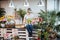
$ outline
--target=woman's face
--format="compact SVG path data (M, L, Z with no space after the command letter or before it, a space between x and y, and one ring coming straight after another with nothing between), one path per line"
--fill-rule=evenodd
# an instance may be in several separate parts
M27 10L27 13L31 14L29 13L31 13L31 9L29 7Z
M30 10L27 10L27 13L30 13Z

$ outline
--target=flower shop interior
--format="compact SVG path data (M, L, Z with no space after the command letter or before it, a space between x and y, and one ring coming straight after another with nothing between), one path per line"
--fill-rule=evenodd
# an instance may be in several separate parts
M0 40L60 40L60 0L0 0Z

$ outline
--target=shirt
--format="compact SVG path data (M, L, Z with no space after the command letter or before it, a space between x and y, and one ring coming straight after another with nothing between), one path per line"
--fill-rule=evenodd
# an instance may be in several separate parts
M26 14L24 17L26 22L25 24L31 24L32 19L34 18L33 15L34 14L28 14L30 15Z

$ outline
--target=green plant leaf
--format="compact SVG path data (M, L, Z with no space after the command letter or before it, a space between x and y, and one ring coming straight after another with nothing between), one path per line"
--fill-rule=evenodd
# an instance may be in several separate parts
M0 8L0 17L4 16L5 14L6 13L4 8Z
M23 19L26 13L26 11L24 10L20 9L16 12L18 12L18 16L19 14L21 18L22 16L22 20Z

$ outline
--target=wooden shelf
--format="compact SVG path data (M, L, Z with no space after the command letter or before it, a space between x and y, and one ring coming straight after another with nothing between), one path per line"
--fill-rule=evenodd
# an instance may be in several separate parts
M12 34L14 37L14 35L18 35L20 39L24 39L28 40L29 39L27 30L25 29L27 28L0 28L0 37L4 37L3 34L8 33ZM36 33L37 33L35 30L34 28L33 33L33 37L30 38L34 39L32 38L34 37L37 37Z

